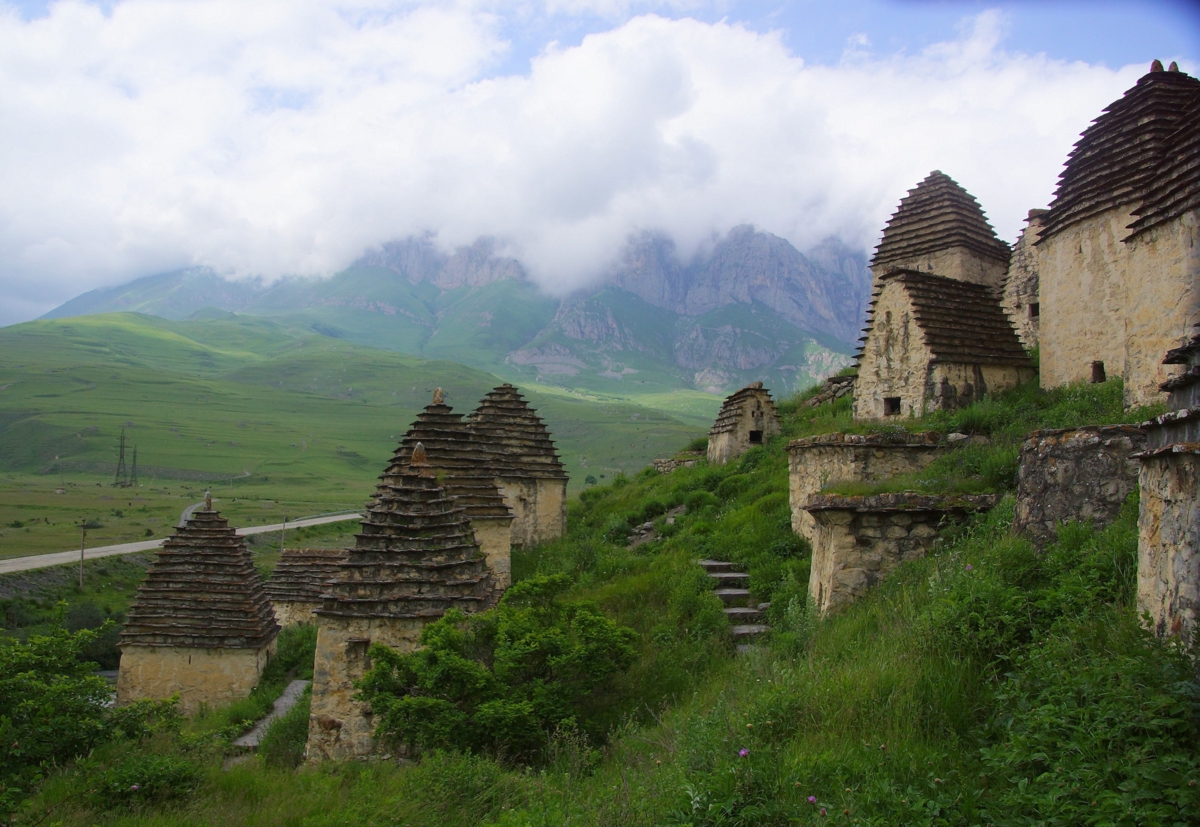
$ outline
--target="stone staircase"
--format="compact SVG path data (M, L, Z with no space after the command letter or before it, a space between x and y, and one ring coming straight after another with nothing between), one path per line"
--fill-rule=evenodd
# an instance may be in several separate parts
M731 624L731 633L740 653L750 649L757 637L768 631L770 627L761 622L769 603L753 603L749 587L749 574L735 570L734 563L714 560L700 560L699 564L715 582L713 591L722 601L725 606L724 611Z

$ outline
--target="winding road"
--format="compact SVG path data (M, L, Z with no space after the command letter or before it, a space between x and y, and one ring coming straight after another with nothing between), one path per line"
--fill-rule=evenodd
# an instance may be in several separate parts
M75 550L0 560L0 575L67 564L79 564L79 549ZM164 538L138 542L89 548L85 550L85 561L105 557L153 550L161 546ZM299 528L343 521L362 520L362 515L357 513L343 513L308 517L286 522L286 529ZM281 531L285 524L260 525L237 529L237 535L244 536ZM195 509L204 506L204 501L187 506L181 514L180 524L184 523Z

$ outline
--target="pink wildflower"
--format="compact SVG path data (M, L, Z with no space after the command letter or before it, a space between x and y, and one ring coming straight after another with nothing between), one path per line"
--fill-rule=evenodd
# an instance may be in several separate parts
M817 800L814 796L809 796L807 800L811 804L816 804Z
M744 749L739 750L738 755L743 758L748 757L749 753L748 749L742 748Z

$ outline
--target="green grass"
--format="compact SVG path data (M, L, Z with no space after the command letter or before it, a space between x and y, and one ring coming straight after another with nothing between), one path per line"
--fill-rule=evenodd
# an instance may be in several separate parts
M1193 664L1140 629L1135 615L1136 501L1105 531L1070 524L1043 554L1009 533L1013 500L944 535L937 553L901 566L887 581L841 613L818 622L806 607L808 551L788 526L785 446L790 437L851 428L848 400L814 409L784 403L784 435L721 468L700 465L664 476L648 470L589 489L570 505L568 537L513 555L514 578L561 572L573 581L568 598L592 600L639 635L636 663L594 702L608 738L590 743L565 733L555 737L544 761L530 767L508 765L491 756L432 752L416 763L327 764L293 769L301 726L280 724L278 753L226 769L221 744L200 751L185 734L146 741L131 752L194 762L200 781L191 797L103 815L104 822L120 825L297 824L665 825L918 824L1186 824L1200 808L1199 694ZM1004 430L1120 419L1119 388L1090 386L1046 394L1031 388L927 425L956 431L968 420L985 421L995 449ZM755 594L771 601L772 638L753 654L734 658L725 620L695 559L706 556L735 560L749 569ZM130 747L104 749L82 764L56 773L27 806L27 823L48 811L64 826L96 823L99 803L80 795L92 777L129 761ZM624 544L631 525L654 521L661 538L631 549ZM680 504L687 510L669 525L664 514Z

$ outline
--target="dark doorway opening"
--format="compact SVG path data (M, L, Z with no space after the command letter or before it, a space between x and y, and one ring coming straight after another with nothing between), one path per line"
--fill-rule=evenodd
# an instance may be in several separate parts
M901 414L901 397L884 397L884 416L893 416Z
M1040 303L1031 303L1029 306L1029 319L1035 319L1039 318L1040 314Z
M760 430L751 430L749 433L749 442L752 444L762 444L763 440L763 432Z
M1091 383L1102 383L1106 381L1106 373L1104 363L1103 361L1093 361L1091 365Z

